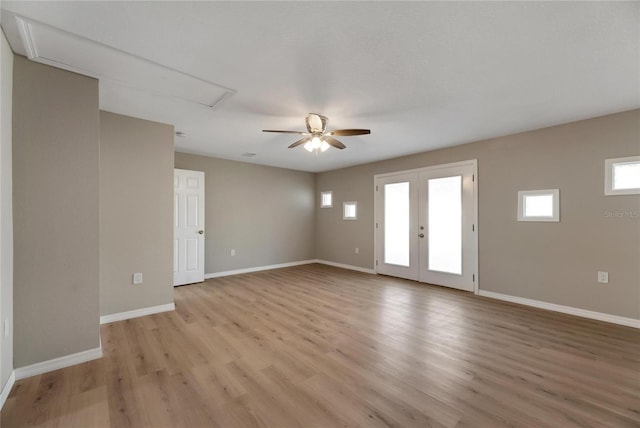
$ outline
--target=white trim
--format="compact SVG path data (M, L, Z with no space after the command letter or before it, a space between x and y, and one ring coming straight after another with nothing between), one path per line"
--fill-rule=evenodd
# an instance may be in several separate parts
M559 189L546 189L544 190L534 190L518 191L517 221L522 222L560 222L560 206ZM552 196L552 216L527 216L525 210L525 199L529 196Z
M153 314L175 310L175 304L173 303L149 307L147 307L129 311L106 315L100 317L100 324L104 324L112 322L124 320Z
M373 234L374 240L373 263L373 273L377 275L378 273L378 224L378 206L379 202L378 183L375 175L374 174L373 187L374 196L373 219Z
M478 294L480 289L479 270L479 259L480 257L479 250L479 187L478 160L476 159L471 160L473 167L473 191L474 193L473 198L474 207L473 211L474 215L474 228L473 228L475 260L474 261L474 276L475 280L473 285L474 287L473 293Z
M640 328L640 319L623 317L609 314L556 304L525 298L502 294L484 290L479 290L479 295L482 296L510 302L538 308L597 320L626 326L636 328Z
M15 370L12 370L12 371L9 377L0 394L0 410L2 409L11 391L16 379Z
M380 178L385 178L392 177L398 175L402 175L406 174L426 172L447 168L469 166L477 166L477 159L469 159L469 160L454 162L445 164L441 164L418 168L407 170L397 171L388 173L374 174L374 180Z
M640 188L620 189L617 190L613 189L613 178L614 170L615 166L619 164L632 163L636 163L640 162L640 156L633 156L629 157L608 159L605 160L605 169L604 173L605 177L605 196L620 195L627 195L640 194Z
M72 354L42 362L15 369L15 376L16 380L24 379L33 376L79 364L89 361L101 358L102 356L102 344L100 347Z
M375 274L375 270L366 268L350 265L317 259L309 259L309 260L262 266L227 271L205 274L205 279L236 275L240 274L249 273L295 266L317 263L341 268L351 270L372 274Z
M357 215L357 201L346 201L348 202L343 202L343 220L357 220L358 216ZM348 216L347 209L348 206L353 206L354 208L354 215L352 216Z
M350 265L339 263L329 261L321 260L320 261L319 259L314 261L315 263L327 265L340 268L371 274L376 274L375 270L373 269L365 268L357 266Z
M211 273L205 274L203 278L208 279L234 275L276 269L302 265L315 263L318 261L314 259L307 260L269 265L260 266L233 270Z
M28 58L32 60L39 57L32 32L31 25L23 19L15 15L15 18L20 37L23 43Z

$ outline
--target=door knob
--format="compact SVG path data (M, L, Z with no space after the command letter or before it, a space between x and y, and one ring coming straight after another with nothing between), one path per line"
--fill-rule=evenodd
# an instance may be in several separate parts
M204 235L204 230L199 230L198 233L202 235L203 233Z
M421 232L418 236L420 237L418 238L424 238L424 234L422 233Z

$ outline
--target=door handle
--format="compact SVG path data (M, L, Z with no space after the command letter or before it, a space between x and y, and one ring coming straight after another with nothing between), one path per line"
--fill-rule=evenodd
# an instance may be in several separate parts
M198 233L202 235L203 233L204 235L204 230L199 230Z
M420 238L424 238L424 234L422 233L421 233L417 236Z

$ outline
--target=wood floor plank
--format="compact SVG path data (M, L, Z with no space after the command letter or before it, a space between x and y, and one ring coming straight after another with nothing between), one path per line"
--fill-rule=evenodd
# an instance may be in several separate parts
M17 381L0 415L0 425L4 427L363 427L640 427L640 330L484 298L461 291L319 265L306 265L215 279L174 289L176 311L102 325L103 359Z
M60 427L79 428L109 426L110 424L106 384L98 387L89 389L78 394L73 395L68 410L60 415Z

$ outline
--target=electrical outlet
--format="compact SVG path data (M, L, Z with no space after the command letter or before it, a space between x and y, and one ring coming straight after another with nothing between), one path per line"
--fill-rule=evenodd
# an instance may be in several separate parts
M359 249L357 246L355 249L355 254L359 254Z
M236 251L235 249L231 249L231 256L235 256L236 255Z
M142 284L143 280L143 274L141 273L134 273L133 276L133 284Z
M608 272L600 271L599 270L597 279L599 283L605 283L605 284L609 282L608 277Z

